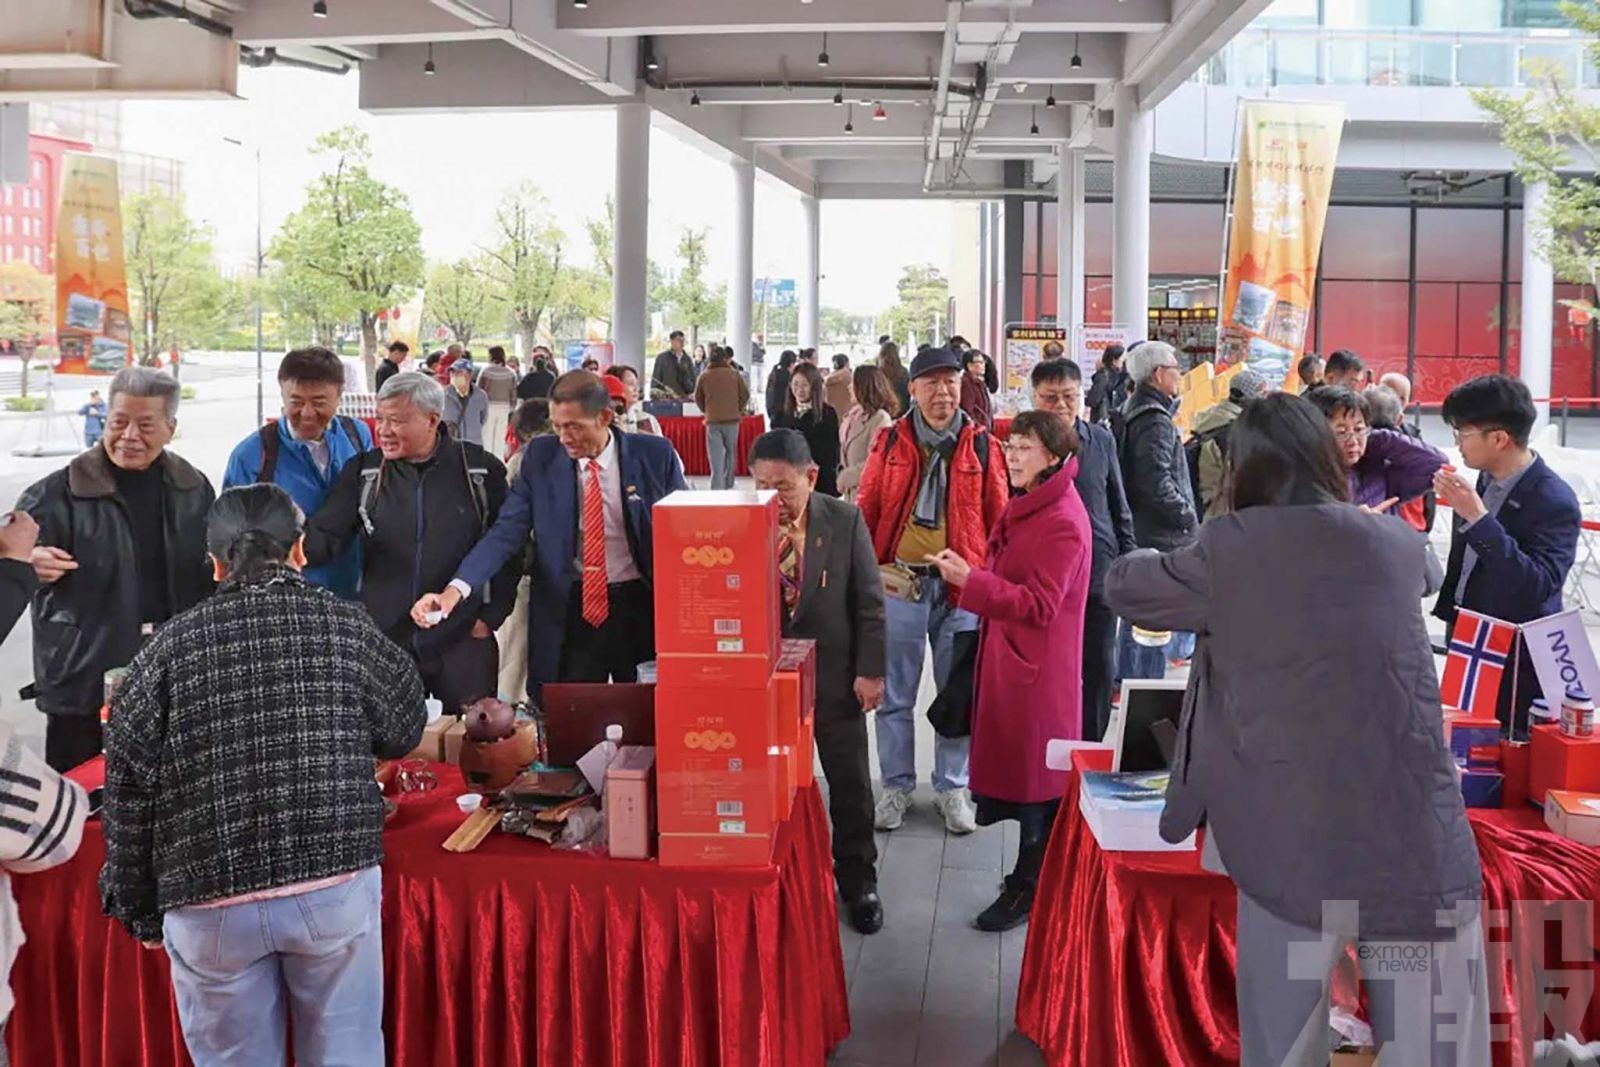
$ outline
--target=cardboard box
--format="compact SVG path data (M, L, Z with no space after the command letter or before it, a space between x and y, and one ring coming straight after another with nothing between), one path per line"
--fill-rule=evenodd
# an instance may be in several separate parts
M1515 742L1502 740L1501 745L1501 767L1504 778L1502 798L1504 807L1517 806L1527 802L1528 796L1531 754L1528 742Z
M462 739L466 736L462 719L451 716L444 716L425 727L418 745L405 757L452 764L457 763Z
M770 681L761 689L729 689L713 692L657 684L656 693L657 818L662 833L743 835L770 833L776 821L778 787L773 778L782 772L770 754L777 743L775 723L776 689Z
M765 684L777 657L781 635L781 603L778 582L778 498L772 491L679 491L666 497L653 508L654 588L659 685L679 684L673 674L711 667L707 660L727 660L722 674L681 679L684 684L738 685L751 688ZM683 661L684 656L703 657L701 661Z
M443 749L442 762L453 765L459 765L462 746L466 738L464 721L459 719L450 719L449 724L443 735Z
M655 752L653 747L625 745L620 747L605 776L604 805L610 857L625 859L647 859L652 854L655 834L654 801L654 776Z
M780 742L788 747L791 755L791 778L794 788L810 785L813 780L814 727L816 680L815 642L808 639L784 639L774 676L778 689L778 727Z
M1328 1067L1374 1067L1377 1063L1377 1055L1375 1051L1362 1050L1358 1051L1341 1051L1332 1053Z
M1459 766L1492 767L1498 765L1501 729L1499 721L1492 717L1469 717L1460 714L1447 716L1448 734L1452 755Z
M659 843L659 859L662 867L698 867L769 866L772 861L773 836L764 834L729 835L705 834L661 833Z
M1468 769L1461 774L1461 786L1465 808L1490 808L1497 809L1503 807L1503 789L1504 777L1499 771Z
M1533 727L1530 733L1530 764L1528 798L1530 802L1542 808L1549 790L1600 793L1600 739L1577 739L1561 735L1558 725Z
M719 655L657 653L657 685L665 688L694 689L703 693L731 689L757 689L765 686L773 674L774 661L764 653Z
M773 765L772 784L772 808L774 819L780 821L787 820L791 814L795 789L794 779L795 771L793 750L789 745L773 746L768 753Z
M1547 826L1556 833L1577 843L1600 848L1600 794L1576 792L1563 790L1551 790L1547 795L1544 811Z

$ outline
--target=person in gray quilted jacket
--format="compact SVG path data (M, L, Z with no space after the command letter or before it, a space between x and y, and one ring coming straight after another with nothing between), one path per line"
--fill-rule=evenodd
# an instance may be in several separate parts
M1204 523L1194 544L1163 554L1143 550L1115 561L1105 591L1113 611L1144 628L1194 630L1199 636L1160 827L1165 840L1179 842L1205 822L1207 855L1219 859L1238 887L1238 999L1243 1067L1327 1063L1326 973L1350 941L1357 941L1376 1036L1393 1047L1384 1064L1488 1064L1487 996L1478 905L1483 887L1478 853L1443 730L1437 675L1420 608L1424 587L1424 536L1396 518L1349 504L1347 480L1334 437L1317 407L1298 397L1278 393L1248 405L1231 429L1229 455L1232 513ZM1419 960L1421 969L1396 967L1394 960Z

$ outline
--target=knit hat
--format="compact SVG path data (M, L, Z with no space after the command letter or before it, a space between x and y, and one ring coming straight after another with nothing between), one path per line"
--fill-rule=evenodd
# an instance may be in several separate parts
M1229 398L1234 401L1259 398L1268 394L1271 390L1268 381L1257 373L1248 369L1242 369L1229 382Z

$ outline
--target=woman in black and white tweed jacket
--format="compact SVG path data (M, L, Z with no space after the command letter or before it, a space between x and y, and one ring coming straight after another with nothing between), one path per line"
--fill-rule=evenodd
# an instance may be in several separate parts
M418 743L425 719L422 685L410 656L384 636L364 609L300 578L302 517L288 496L272 485L231 489L218 498L209 517L206 542L221 583L215 595L164 625L136 656L113 702L107 731L106 862L100 881L104 910L148 946L167 948L186 1043L197 1065L228 1062L239 1049L250 1049L253 1063L283 1063L288 1018L292 1017L297 1063L383 1064L380 858L384 809L374 777L374 757L401 757Z

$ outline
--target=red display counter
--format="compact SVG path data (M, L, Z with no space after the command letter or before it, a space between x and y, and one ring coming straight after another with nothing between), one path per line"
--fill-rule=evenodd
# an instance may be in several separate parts
M1050 1064L1078 1067L1146 1067L1151 1064L1232 1065L1240 1059L1234 976L1236 892L1230 879L1201 870L1199 851L1174 853L1103 852L1079 814L1074 774L1054 826L1031 918L1017 999L1016 1028L1042 1047ZM1550 833L1533 807L1469 811L1483 866L1487 908L1510 916L1509 925L1497 928L1485 921L1490 974L1491 1024L1504 1029L1494 1049L1494 1067L1530 1067L1521 1050L1550 1029L1528 1010L1536 964L1559 972L1550 976L1551 990L1566 989L1575 978L1593 990L1600 975L1594 902L1600 897L1600 852ZM1555 923L1539 937L1523 937L1513 953L1510 939L1518 901L1575 901L1589 926L1577 943L1563 946ZM1549 1006L1562 1030L1600 1039L1600 996L1584 995L1575 1003ZM1075 753L1077 769L1109 769L1108 753ZM1334 977L1335 1000L1353 1000L1354 961L1350 972Z
M707 447L707 435L703 416L660 417L663 435L671 442L678 453L687 476L709 476L711 472ZM765 417L759 415L748 415L741 420L736 459L736 475L749 475L748 455L753 443L766 429Z
M850 1031L825 811L815 784L799 791L792 818L780 828L772 867L665 870L655 862L602 859L496 833L469 854L447 854L440 845L462 819L453 802L462 785L457 769L439 766L441 789L405 799L384 836L383 911L387 1061L400 1067L442 1064L482 1067L535 1063L634 1066L646 1064L817 1065ZM13 1063L170 1067L187 1064L164 953L142 948L101 912L96 880L105 855L101 827L91 822L77 856L63 867L13 880L27 940L10 979L17 998L7 1037Z

